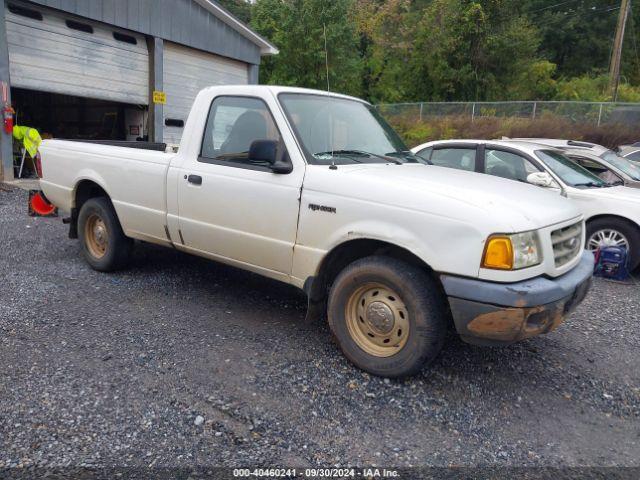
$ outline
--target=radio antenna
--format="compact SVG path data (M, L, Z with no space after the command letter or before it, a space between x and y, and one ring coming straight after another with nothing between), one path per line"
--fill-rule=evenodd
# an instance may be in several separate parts
M325 50L325 61L326 71L327 89L328 93L330 90L329 70L328 59L328 52L327 41L326 28L326 24L323 23L324 40Z

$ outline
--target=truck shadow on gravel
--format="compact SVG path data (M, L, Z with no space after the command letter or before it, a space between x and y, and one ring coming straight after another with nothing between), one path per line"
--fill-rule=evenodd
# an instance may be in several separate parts
M179 288L189 290L195 311L199 302L208 309L231 309L235 322L247 328L255 328L259 317L260 328L271 331L265 341L281 338L293 342L289 347L283 345L283 355L294 354L300 342L308 342L309 333L315 336L307 354L318 355L326 369L317 371L318 375L329 377L346 365L350 374L358 376L361 372L349 364L332 341L326 322L306 322L306 295L294 287L219 263L148 244L137 243L131 267L127 274L147 279L162 278L161 285L156 294ZM550 384L548 372L559 362L567 363L567 358L562 356L563 342L567 341L563 325L559 331L504 347L488 348L465 344L453 331L449 334L443 350L433 364L427 367L416 377L430 384L434 378L455 377L456 381L470 385L482 384L486 387L492 386L504 395L535 384L537 378L538 386ZM399 384L412 382L411 378L405 380L391 380ZM208 326L214 330L218 327L213 321ZM328 352L332 361L323 358Z

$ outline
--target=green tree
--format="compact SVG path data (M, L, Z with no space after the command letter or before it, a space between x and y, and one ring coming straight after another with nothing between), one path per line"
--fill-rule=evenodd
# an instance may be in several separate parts
M325 26L328 57L329 80L331 90L356 95L361 94L361 63L358 51L358 42L354 23L351 17L351 0L258 0L252 11L252 25L255 30L271 40L280 49L280 54L265 61L261 69L261 83L291 85L312 88L327 89L327 70L325 60Z
M542 0L526 0L520 4L520 11L528 15L538 27L542 35L541 54L550 61L556 64L558 75L565 77L571 77L593 72L604 72L608 71L611 50L615 31L620 2L611 2L611 0L572 0L561 2ZM631 29L629 29L627 39L631 45Z
M231 13L239 19L245 23L249 23L251 18L251 4L245 0L216 0L220 5Z
M509 0L487 0L481 3L469 0L434 0L425 11L418 30L411 60L411 74L415 87L411 96L415 99L454 100L480 100L503 99L513 83L521 79L522 72L531 69L539 59L537 53L540 42L537 31L524 16L514 14Z
M407 79L408 73L407 65L413 48L417 18L415 5L409 0L359 0L354 3L354 15L360 40L360 53L363 65L362 84L363 95L372 102L396 102L405 100L410 92L410 83Z
M326 78L323 25L326 25L331 88L337 91L361 95L375 103L435 100L581 99L600 100L607 98L606 91L599 88L606 78L618 9L608 0L401 0L259 0L252 10L252 27L280 48L280 55L264 59L261 71L262 83L294 85L326 89ZM625 98L635 98L635 85L640 85L640 8L632 10L623 51L622 88ZM240 0L224 0L230 10Z

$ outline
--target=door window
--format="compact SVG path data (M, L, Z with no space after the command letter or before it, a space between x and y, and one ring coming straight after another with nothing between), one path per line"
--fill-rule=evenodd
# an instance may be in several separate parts
M603 165L592 160L584 157L570 155L569 158L577 163L584 168L597 175L599 175L608 170Z
M485 173L491 175L518 181L527 182L528 174L539 172L542 171L531 162L531 161L520 155L506 151L487 149L485 155Z
M269 167L263 163L252 161L249 157L249 151L253 142L259 140L273 140L281 142L281 137L270 112L266 104L261 99L246 97L218 97L212 103L204 134L200 161L207 163L226 164L230 166L261 167Z
M601 179L608 183L612 183L617 182L622 180L618 175L604 165L590 159L578 156L569 156L569 158L593 174L598 176Z
M475 160L476 152L475 148L443 148L433 150L430 160L434 165L457 169L471 171L475 171Z

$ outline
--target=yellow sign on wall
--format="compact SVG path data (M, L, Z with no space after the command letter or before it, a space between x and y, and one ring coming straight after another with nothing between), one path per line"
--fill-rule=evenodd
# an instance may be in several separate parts
M165 92L157 91L153 91L153 103L156 104L166 104L166 94Z

